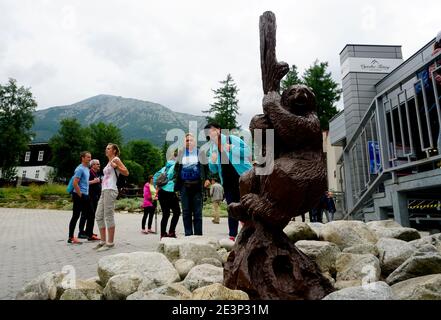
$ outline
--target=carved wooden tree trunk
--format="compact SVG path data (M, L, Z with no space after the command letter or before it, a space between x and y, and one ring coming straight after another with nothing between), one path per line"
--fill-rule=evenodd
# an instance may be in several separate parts
M248 293L251 299L315 300L321 299L334 290L331 284L321 273L317 265L304 254L296 248L283 231L284 225L270 225L260 220L254 214L245 224L225 265L224 274L224 285L231 289L243 290ZM279 91L280 81L289 69L287 64L277 62L275 49L276 41L276 28L275 17L272 12L265 12L260 18L261 61L263 88L265 94L271 91Z

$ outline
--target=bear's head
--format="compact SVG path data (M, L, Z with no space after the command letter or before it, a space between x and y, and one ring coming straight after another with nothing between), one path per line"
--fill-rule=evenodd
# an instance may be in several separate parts
M283 91L281 99L281 103L284 108L290 112L299 116L305 116L309 113L316 112L316 100L315 95L310 88L304 85L294 85Z

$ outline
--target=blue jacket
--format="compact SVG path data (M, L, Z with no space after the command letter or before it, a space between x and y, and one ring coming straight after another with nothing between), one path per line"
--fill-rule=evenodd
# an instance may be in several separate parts
M241 175L251 169L252 167L250 160L251 160L251 151L248 145L240 138L231 134L228 142L227 137L223 134L221 134L221 144L223 145L231 143L232 146L227 154L229 160L232 164L238 174ZM216 144L211 143L210 148L207 155L208 156L209 170L213 173L218 173L220 180L223 185L221 158ZM217 163L212 163L211 154L214 152L218 152Z
M168 183L164 186L161 189L168 192L174 192L174 182L173 180L174 170L176 162L175 160L168 160L166 166L162 168L157 172L155 174L153 178L153 185L157 188L156 181L160 174L164 173L167 167L167 173Z

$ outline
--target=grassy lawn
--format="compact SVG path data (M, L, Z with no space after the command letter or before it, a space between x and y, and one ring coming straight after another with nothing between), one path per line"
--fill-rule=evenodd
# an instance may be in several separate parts
M0 188L0 207L15 208L51 209L64 210L72 210L72 201L70 196L66 191L66 186L57 184L49 184L40 186L32 185L28 187L10 188ZM122 211L132 213L142 213L140 206L142 199L140 198L126 198L117 200L115 207L117 211ZM203 212L203 216L208 217L212 217L212 205L210 199L204 203ZM227 206L225 203L221 203L220 210L220 217L227 217Z

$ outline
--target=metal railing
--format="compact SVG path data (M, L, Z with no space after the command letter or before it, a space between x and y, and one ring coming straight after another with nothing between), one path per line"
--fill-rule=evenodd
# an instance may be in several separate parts
M372 195L385 180L400 174L411 174L413 169L441 160L441 111L439 90L436 76L441 74L441 52L417 66L405 76L376 96L371 103L355 132L348 142L344 150L345 159L345 166L349 166L348 171L351 177L346 185L346 192L350 198L345 218L352 216L366 206ZM429 73L429 66L436 66Z

